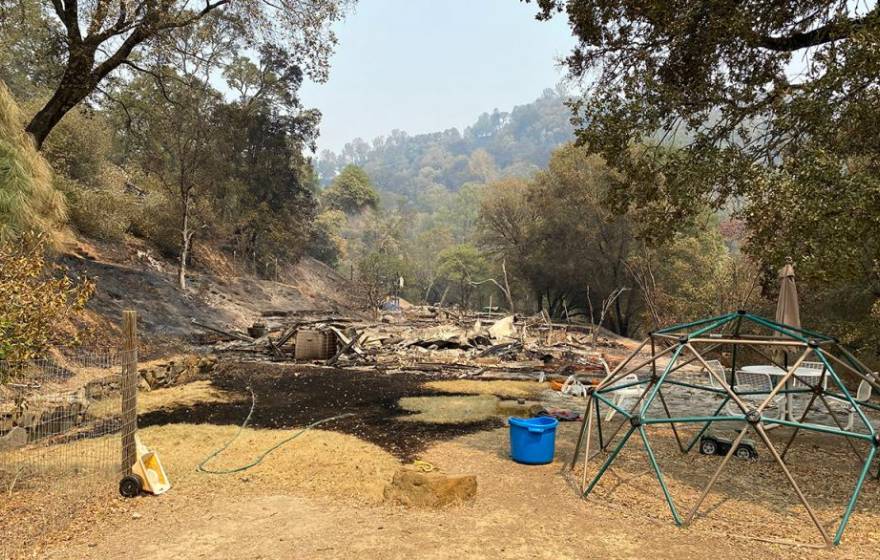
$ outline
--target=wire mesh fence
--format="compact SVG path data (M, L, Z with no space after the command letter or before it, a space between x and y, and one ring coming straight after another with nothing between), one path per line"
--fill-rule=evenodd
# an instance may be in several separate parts
M58 352L22 363L0 362L0 502L5 505L0 510L0 558L13 557L27 548L29 540L52 526L70 519L98 495L113 496L120 477L125 473L123 440L130 439L133 443L136 420L136 399L129 374L137 375L134 351L104 350L100 351Z
M120 384L123 359L120 352L111 351L99 353L79 353L72 356L45 357L24 363L11 364L0 361L0 378L7 380L0 387L0 483L7 492L59 476L75 475L78 479L117 477L120 472L120 436L122 425Z

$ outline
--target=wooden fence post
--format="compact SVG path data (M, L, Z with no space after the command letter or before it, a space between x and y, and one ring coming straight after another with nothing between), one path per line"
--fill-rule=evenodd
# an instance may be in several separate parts
M123 336L122 367L120 387L121 391L121 452L121 468L123 477L131 474L131 469L136 460L136 451L135 436L137 429L137 387L138 383L137 328L137 313L132 310L125 310L123 314L122 332Z

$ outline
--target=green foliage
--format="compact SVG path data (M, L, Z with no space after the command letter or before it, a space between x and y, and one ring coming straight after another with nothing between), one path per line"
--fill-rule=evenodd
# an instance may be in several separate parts
M313 229L308 251L311 256L331 266L336 266L346 252L346 243L341 233L346 223L346 216L341 210L327 210L318 214L312 225Z
M35 232L49 236L54 235L66 220L66 211L62 195L53 187L50 167L42 156L37 152L30 139L22 130L23 114L5 86L0 82L0 242L12 241L29 232Z
M0 0L0 82L4 82L18 100L26 101L35 96L44 96L62 72L64 45L63 38L58 34L57 27L43 10L41 0Z
M573 106L579 119L578 140L592 152L600 154L623 178L607 199L620 212L638 208L642 233L658 239L696 224L706 207L736 209L734 217L744 221L749 235L744 249L760 266L770 287L786 255L794 258L803 292L815 303L817 314L803 314L813 326L851 339L856 346L871 348L872 360L880 359L872 342L880 335L865 335L874 326L871 299L880 297L880 228L877 220L880 147L876 141L880 95L880 9L876 5L826 0L795 2L679 2L619 0L537 0L542 19L564 10L578 43L566 62L574 78L591 77L590 93ZM844 324L839 315L853 290L862 296Z
M55 187L64 194L70 222L80 233L92 238L110 241L120 240L129 229L133 219L140 210L134 197L124 192L127 179L125 171L110 161L112 134L104 114L75 108L64 117L44 146L42 152L51 165L55 173L53 179Z
M14 362L27 360L37 356L51 345L62 344L68 346L76 342L76 337L65 328L72 317L82 309L94 291L94 286L88 279L77 283L68 277L53 275L44 258L45 244L41 238L29 237L19 242L0 242L0 302L0 359Z
M377 308L391 291L395 289L396 283L400 275L405 274L405 264L399 255L385 253L374 251L362 256L357 263L357 279L363 295L371 309Z
M478 248L470 244L459 244L444 249L438 256L438 274L440 278L457 285L460 305L467 309L470 305L474 286L470 283L480 281L485 274L487 265L482 253Z
M90 238L108 241L119 241L130 230L132 222L142 210L136 199L118 189L111 188L99 189L87 189L62 177L56 177L56 183L61 191L65 193L69 212L70 223L81 233Z
M74 109L68 113L56 127L52 135L43 146L42 152L51 165L55 173L78 183L85 188L100 188L104 186L101 176L108 164L111 151L112 134L104 116L98 113L81 109Z
M634 212L622 215L613 214L603 202L619 178L600 158L572 145L566 145L555 152L548 167L530 180L504 179L490 184L483 193L480 220L482 241L498 260L504 259L513 278L512 282L532 308L543 308L556 317L577 312L598 320L603 303L619 290L623 290L610 310L608 326L620 334L628 335L683 318L705 315L720 304L723 298L718 279L730 256L713 223L682 232L655 246L648 246L637 238L640 215Z
M333 180L329 187L322 192L321 199L326 207L343 211L347 214L352 215L359 213L369 208L374 209L378 206L379 197L373 184L366 172L356 165L347 165Z
M179 223L180 209L172 200L158 189L149 193L144 201L140 202L138 212L134 213L131 219L130 230L132 234L153 244L164 257L178 257L180 249Z

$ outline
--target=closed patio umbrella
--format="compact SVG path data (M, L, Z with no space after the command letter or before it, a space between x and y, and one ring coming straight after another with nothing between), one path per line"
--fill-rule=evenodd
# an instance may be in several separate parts
M776 322L785 324L800 328L801 324L800 317L798 295L795 280L795 275L791 257L787 257L785 266L779 271L780 285L780 289L775 318Z
M785 266L779 270L780 288L775 318L776 322L800 328L801 326L798 297L795 279L795 275L791 257L787 257ZM793 405L791 393L786 393L786 409L789 415ZM782 352L783 363L787 370L789 364L788 355L788 351L784 350ZM791 383L787 383L787 388L791 388ZM779 333L773 333L777 335L784 336Z

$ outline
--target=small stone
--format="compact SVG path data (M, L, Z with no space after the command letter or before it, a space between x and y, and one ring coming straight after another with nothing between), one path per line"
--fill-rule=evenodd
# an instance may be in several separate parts
M132 519L140 519L142 518L142 514L138 512L134 512L133 514L132 512Z

